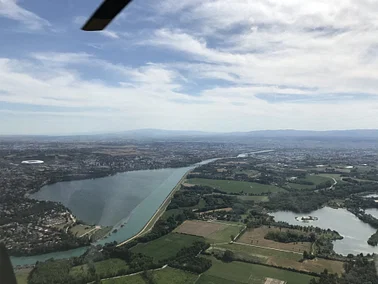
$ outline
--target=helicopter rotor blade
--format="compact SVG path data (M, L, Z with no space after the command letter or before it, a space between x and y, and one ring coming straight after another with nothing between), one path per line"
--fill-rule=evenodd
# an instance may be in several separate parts
M133 0L105 0L100 6L88 20L82 28L82 30L87 31L97 31L105 29L108 24L129 4Z
M15 276L11 262L8 254L4 244L0 242L0 283L9 284L17 284Z

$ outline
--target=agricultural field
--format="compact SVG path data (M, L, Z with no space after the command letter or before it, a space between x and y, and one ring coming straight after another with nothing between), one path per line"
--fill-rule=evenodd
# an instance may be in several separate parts
M272 240L268 240L264 238L267 233L271 231L281 231L277 228L273 227L269 228L265 226L257 228L246 230L238 240L238 242L248 244L253 244L259 246L290 251L299 253L303 253L304 251L311 252L311 243L309 242L285 243L277 242ZM283 232L289 231L288 229L283 228L282 231ZM301 231L291 230L290 231L295 231L301 233Z
M146 284L145 280L144 280L140 274L137 275L127 276L116 278L104 280L101 281L101 284Z
M227 279L211 275L206 274L202 274L196 283L197 284L238 284L243 283L245 282L240 282L234 281Z
M330 178L324 176L316 175L311 175L307 174L305 179L304 180L309 182L313 182L316 185L318 185L322 183L326 182L330 180Z
M263 202L267 202L269 201L269 197L264 195L259 196L257 195L252 196L244 195L240 195L236 197L241 200L246 201L247 201L251 200L257 203Z
M219 283L237 283L260 284L264 284L265 280L267 277L286 281L291 284L307 284L314 277L303 274L270 267L247 263L234 261L230 263L225 263L212 257L208 257L212 260L213 265L209 270L202 274L198 281L196 283L202 284Z
M112 230L112 227L102 227L102 228L91 233L90 234L91 240L94 241L101 239L108 235Z
M225 244L215 245L215 250L229 250L233 251L236 255L242 257L246 259L252 258L260 261L265 264L290 268L306 271L320 273L327 269L331 273L336 273L340 274L344 271L343 268L343 262L323 259L305 260L307 261L300 262L302 255L298 253L290 252L284 252L267 248L255 246L238 244L237 242L232 244Z
M189 246L196 241L204 240L203 238L196 236L187 235L174 233L169 234L147 243L139 243L130 250L135 253L141 253L153 257L156 262L175 256L180 249L184 247L188 247Z
M31 268L26 268L24 269L19 269L15 271L15 273L16 279L18 284L27 284L27 282L28 276L31 271Z
M343 180L341 178L341 174L324 173L323 173L319 174L318 175L318 176L330 178L334 178L335 180L339 182L339 181Z
M194 221L187 220L177 228L176 228L174 232L185 234L198 236L206 238L210 241L227 242L231 241L231 236L237 236L243 227L242 225L222 223L216 222Z
M181 270L168 267L165 268L161 270L155 271L154 270L153 277L154 283L159 284L192 284L198 277L198 275L188 272Z
M288 183L288 186L292 189L300 190L305 189L315 189L316 186L314 185L296 184L298 183Z
M126 270L129 268L128 267L125 261L124 261L120 259L112 258L103 261L97 262L94 263L94 265L96 272L99 276L103 278L105 277L109 277L116 274L121 270ZM88 265L86 264L84 265L76 266L72 268L71 267L70 274L73 276L86 274L88 270Z
M198 277L198 275L188 272L168 267L160 270L154 271L150 273L153 283L158 284L192 284ZM101 281L102 284L146 284L151 283L144 279L142 274L137 274L137 275L117 277L118 278L109 279Z
M315 189L317 185L330 181L333 183L333 181L331 176L327 176L327 174L323 175L321 174L317 175L313 175L307 174L305 178L301 179L298 179L298 182L302 181L307 182L312 182L313 184L314 185L309 185L297 183L288 183L288 184L290 187L291 188L299 190L304 189ZM339 177L341 176L339 175L338 175Z
M199 185L208 186L215 188L228 193L241 193L239 192L257 194L263 193L274 192L286 191L285 190L276 186L257 183L251 182L236 181L222 180L218 180L198 178L188 179L188 183L193 184Z
M78 224L69 229L72 234L77 236L79 237L83 235L88 233L89 232L96 230L95 226L86 225Z

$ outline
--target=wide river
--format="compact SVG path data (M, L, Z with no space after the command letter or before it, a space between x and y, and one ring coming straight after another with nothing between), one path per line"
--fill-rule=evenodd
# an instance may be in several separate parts
M192 166L179 168L170 168L154 170L147 170L126 172L103 178L56 183L51 185L44 186L41 190L30 196L31 198L61 202L67 207L80 219L88 223L105 225L117 228L117 233L114 233L105 239L100 240L95 244L102 244L114 241L121 242L130 238L137 234L145 225L155 213L175 186L188 171L200 165L208 163L217 159L210 159ZM86 251L86 247L34 256L22 257L11 257L13 266L20 265L33 264L39 261L44 261L50 258L59 259L82 255Z
M373 247L367 244L368 238L377 231L369 225L359 220L358 218L348 211L344 209L334 209L327 207L322 208L305 215L317 216L319 220L306 223L297 221L295 217L303 215L286 211L281 211L270 214L274 216L276 221L283 221L293 225L310 226L319 227L325 229L329 228L338 232L345 238L342 240L338 240L334 242L334 250L336 253L346 255L350 253L353 254L366 253L378 253L378 247ZM378 210L374 209L370 209L365 212L367 213L378 216Z

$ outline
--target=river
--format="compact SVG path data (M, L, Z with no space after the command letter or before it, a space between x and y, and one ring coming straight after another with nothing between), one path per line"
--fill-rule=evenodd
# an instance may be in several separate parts
M151 170L134 171L116 174L116 175L102 178L65 182L61 182L51 185L44 186L42 189L30 197L41 200L47 200L61 202L72 211L74 215L88 223L107 225L117 228L117 233L114 233L105 239L100 240L95 244L102 244L114 241L120 242L130 238L137 234L151 218L172 190L184 175L190 170L200 165L214 161L217 159L210 159L188 167ZM87 247L83 247L66 251L61 251L39 255L23 257L11 257L11 261L14 266L19 265L28 265L51 258L59 259L82 255L86 251Z
M334 251L339 254L346 255L350 253L355 254L363 253L364 254L378 253L378 247L373 247L367 244L368 238L377 231L369 225L363 222L347 210L343 209L336 209L325 207L305 215L317 216L319 220L306 223L297 221L294 217L301 216L301 214L285 211L279 211L270 214L274 216L276 221L283 221L293 225L310 226L319 227L325 229L329 228L338 232L345 238L341 240L334 241Z

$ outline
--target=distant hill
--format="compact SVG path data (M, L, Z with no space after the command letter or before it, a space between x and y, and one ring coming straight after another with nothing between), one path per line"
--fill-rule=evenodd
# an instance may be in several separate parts
M205 136L214 135L213 133L198 131L192 131L176 130L172 130L150 129L138 129L136 130L132 130L114 133L109 134L107 135L114 136L112 135L117 136L138 137L153 137L158 138L169 137L190 136Z
M351 138L355 137L368 138L378 138L378 130L374 129L368 129L364 130L341 130L319 131L297 130L267 130L244 132L240 132L228 133L222 134L225 135L237 136L260 137L273 137L271 138L278 137L346 137Z
M235 132L223 133L196 131L172 130L150 129L139 129L112 133L92 134L68 135L60 136L35 135L25 136L0 136L0 141L29 140L38 141L89 141L122 140L143 140L164 141L168 140L181 141L195 141L218 142L237 142L248 143L255 140L277 139L300 140L371 140L378 139L378 130L373 129L359 130L342 130L320 131L294 130L264 130L244 132Z

